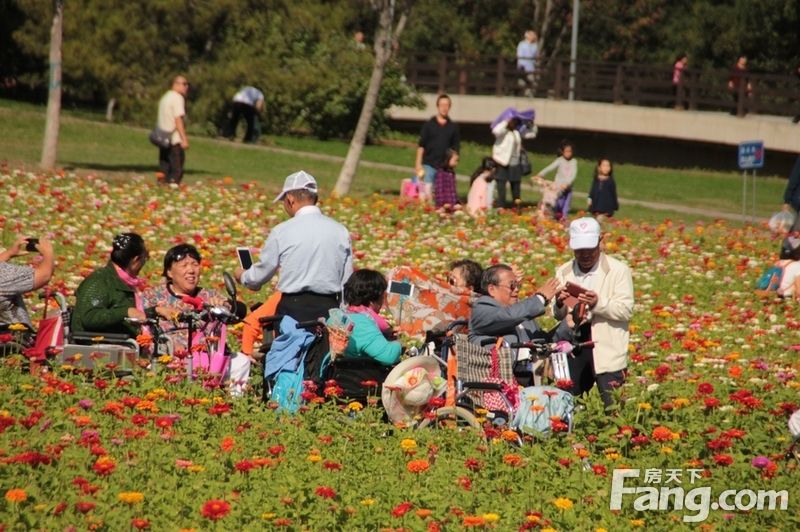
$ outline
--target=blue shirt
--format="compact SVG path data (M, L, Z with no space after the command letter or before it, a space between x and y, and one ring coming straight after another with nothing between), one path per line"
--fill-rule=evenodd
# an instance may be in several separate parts
M534 72L535 68L535 61L538 54L538 43L529 42L524 39L517 45L517 67L527 72Z
M344 283L353 272L351 244L348 230L341 224L323 214L317 206L307 205L298 210L292 218L273 228L261 250L260 261L244 272L241 279L243 285L257 291L280 270L280 277L276 288L281 292L287 294L309 291L321 294L335 294L341 292Z

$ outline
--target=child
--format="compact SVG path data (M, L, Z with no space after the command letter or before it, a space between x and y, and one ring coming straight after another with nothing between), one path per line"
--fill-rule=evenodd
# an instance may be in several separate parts
M574 145L568 140L562 140L559 150L559 155L555 161L540 171L532 180L543 189L543 197L539 211L543 216L546 205L553 208L556 219L565 220L570 209L572 194L572 185L577 175L577 161L573 159L574 153ZM549 173L556 168L556 174L553 182L544 181L543 175Z
M447 206L453 209L457 204L455 169L459 160L459 155L457 151L453 149L447 149L444 160L437 171L434 181L434 194L435 206L439 208Z
M595 174L588 197L589 209L592 214L596 217L612 217L615 211L619 209L615 183L613 175L613 165L609 159L600 159L595 169Z
M497 166L492 157L485 157L480 165L472 175L470 189L468 195L466 209L469 215L475 217L484 214L487 210L491 208L492 198L490 183L494 182Z

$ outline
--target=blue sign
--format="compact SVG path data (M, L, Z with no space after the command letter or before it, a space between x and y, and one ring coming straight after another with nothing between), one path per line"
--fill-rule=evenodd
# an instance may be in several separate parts
M763 168L764 164L764 145L763 141L747 141L739 144L738 149L738 167L743 170L752 169Z

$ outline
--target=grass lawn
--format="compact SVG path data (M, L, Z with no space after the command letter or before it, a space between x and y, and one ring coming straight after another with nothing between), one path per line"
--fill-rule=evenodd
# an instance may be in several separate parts
M218 179L229 175L236 181L258 181L278 188L284 177L302 167L317 176L323 188L332 188L342 163L330 157L344 157L348 148L348 142L334 140L322 141L307 137L266 135L262 139L262 145L300 153L284 153L200 136L190 128L190 149L187 154L186 177L188 182L200 179ZM101 117L80 111L63 111L57 161L66 169L98 172L124 177L137 174L152 175L156 169L156 150L146 140L146 130L102 121ZM742 176L735 172L687 171L619 164L614 168L619 197L741 214ZM4 100L0 100L0 120L4 125L0 133L0 157L14 165L35 168L40 156L42 134L44 129L44 107ZM353 193L359 195L374 193L396 193L400 179L410 175L415 149L413 137L392 133L392 139L406 142L366 146L361 161L401 166L409 169L377 167L365 164L360 165ZM782 202L785 178L758 176L756 214L763 218L775 212ZM466 142L462 149L461 174L469 174L490 151L490 147ZM579 170L575 190L584 193L589 190L595 161L579 160ZM625 217L663 217L669 214L641 207L623 206ZM533 152L531 156L534 170L540 169L552 160L552 155ZM523 190L523 200L537 201L538 193ZM575 198L574 208L583 207L583 198ZM466 195L467 184L459 183L460 194ZM696 217L681 214L680 219L692 219Z

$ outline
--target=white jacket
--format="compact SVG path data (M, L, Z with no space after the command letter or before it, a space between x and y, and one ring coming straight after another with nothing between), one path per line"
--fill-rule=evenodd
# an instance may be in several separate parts
M592 310L592 322L591 329L592 339L595 343L593 350L595 372L599 374L622 370L627 367L629 334L629 321L633 313L634 297L631 269L624 263L601 252L599 260L599 267L597 283L598 302ZM555 277L562 285L568 281L577 283L573 268L573 261L568 261L557 269ZM562 320L568 309L554 306L555 319Z
M521 135L517 130L509 131L507 128L508 120L499 123L491 130L496 138L492 151L492 157L496 163L502 166L508 166L512 160L518 161L519 159L521 144Z

